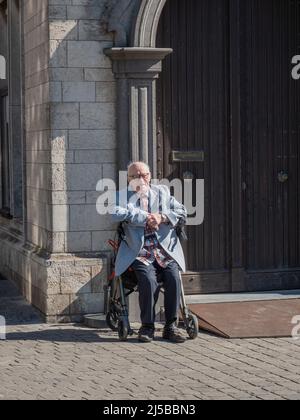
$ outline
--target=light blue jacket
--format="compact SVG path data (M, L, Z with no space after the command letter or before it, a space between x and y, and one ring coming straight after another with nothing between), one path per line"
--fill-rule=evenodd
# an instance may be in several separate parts
M139 203L137 202L135 192L124 190L117 193L117 203L114 210L113 219L114 222L124 222L123 226L125 237L122 241L116 258L115 269L116 275L118 276L125 272L133 263L136 259L144 246L144 239L145 227L148 214L146 211L140 209ZM170 191L166 186L158 185L152 185L149 194L149 203L151 207L151 212L156 213L161 212L167 216L171 224L162 224L156 234L159 242L163 249L176 261L183 272L186 271L185 259L181 244L176 232L175 228L181 218L186 218L187 212L184 206L171 196Z

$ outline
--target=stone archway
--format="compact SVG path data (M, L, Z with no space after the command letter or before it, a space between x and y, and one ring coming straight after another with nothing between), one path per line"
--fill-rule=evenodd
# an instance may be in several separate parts
M157 173L156 120L156 81L162 69L162 60L173 51L167 48L155 48L156 40L156 33L161 13L167 0L142 0L139 7L135 0L124 0L117 4L115 11L111 17L109 25L110 30L114 30L117 34L117 47L105 50L106 54L110 57L113 63L113 70L117 83L118 98L117 109L117 133L119 156L119 170L125 170L129 161L143 160L151 166L155 178ZM132 29L125 37L126 25L122 24L120 29L120 22L116 18L120 13L120 7L125 11L129 9L138 10L137 17L129 22ZM120 41L128 38L127 45L120 45ZM122 36L118 36L118 31L121 31Z
M167 0L143 0L135 23L135 27L133 33L133 41L132 43L134 47L140 47L144 48L147 47L151 48L155 48L156 44L156 37L158 25L162 11L165 5Z

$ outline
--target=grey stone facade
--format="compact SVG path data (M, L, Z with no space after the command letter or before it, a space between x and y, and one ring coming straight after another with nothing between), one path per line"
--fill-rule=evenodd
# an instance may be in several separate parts
M80 320L83 314L104 311L103 286L108 276L110 251L106 241L113 236L115 228L108 217L97 215L96 202L99 195L95 186L101 178L117 179L117 169L123 169L130 159L145 159L156 168L155 119L155 82L161 70L161 60L172 51L155 49L155 33L160 13L166 1L150 0L10 0L7 9L7 22L1 26L0 54L7 59L8 81L0 81L0 91L7 82L11 116L10 137L12 143L11 182L12 199L11 220L1 216L0 235L0 272L16 282L26 298L43 313L48 321L61 321Z

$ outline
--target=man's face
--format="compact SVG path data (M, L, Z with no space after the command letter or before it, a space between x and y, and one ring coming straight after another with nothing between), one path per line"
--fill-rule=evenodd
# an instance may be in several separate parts
M151 174L147 166L146 166L142 164L136 164L132 166L131 166L128 173L128 181L131 189L139 193L147 193L149 189L151 180Z

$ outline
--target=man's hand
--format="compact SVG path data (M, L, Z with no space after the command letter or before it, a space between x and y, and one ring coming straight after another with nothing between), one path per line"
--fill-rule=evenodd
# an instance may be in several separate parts
M156 213L154 214L150 214L147 219L147 224L150 228L154 230L158 230L160 226L162 223L163 219L161 214Z

